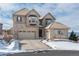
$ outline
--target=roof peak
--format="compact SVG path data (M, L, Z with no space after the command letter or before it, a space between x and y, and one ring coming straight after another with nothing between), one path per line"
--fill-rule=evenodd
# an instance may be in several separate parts
M54 17L54 20L56 20L54 16L53 17L52 13L49 12L47 13L43 16L38 19L42 19L50 15L53 19Z
M51 14L49 11L47 14Z
M21 8L23 9L19 9L19 10L15 12L18 12L24 10L29 10L25 8Z
M49 15L53 16L52 15L49 11L48 14L47 12L45 16Z
M20 14L24 15L27 14L27 13L29 10L25 8L23 8L19 10L14 13L14 15L22 15Z

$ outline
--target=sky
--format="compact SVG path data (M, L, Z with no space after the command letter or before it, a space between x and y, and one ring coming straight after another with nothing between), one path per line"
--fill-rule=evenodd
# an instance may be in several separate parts
M3 29L8 29L12 27L13 27L13 23L12 14L18 10L23 9L21 8L26 8L30 10L33 9L34 9L42 16L43 16L49 12L55 17L57 22L60 22L66 25L70 28L70 31L72 31L72 30L76 32L79 32L79 4L77 3L1 3L0 6L0 22L3 23Z

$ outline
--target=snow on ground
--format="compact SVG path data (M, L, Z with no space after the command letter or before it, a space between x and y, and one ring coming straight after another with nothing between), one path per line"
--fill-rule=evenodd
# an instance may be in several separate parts
M42 41L42 42L51 47L55 50L79 50L79 43L72 42L68 41L47 41L46 40Z
M4 40L0 40L0 55L4 55L16 53L23 52L25 51L20 49L20 44L18 40L12 40L10 44L9 44L5 41Z
M8 45L4 40L0 40L0 49L3 48L4 48Z
M17 53L23 52L25 51L19 50L4 50L0 49L0 56L3 55L1 56L5 55Z

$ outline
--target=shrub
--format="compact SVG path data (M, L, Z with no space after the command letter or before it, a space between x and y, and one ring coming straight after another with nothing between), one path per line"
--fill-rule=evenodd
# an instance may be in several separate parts
M78 41L78 37L74 32L73 30L70 35L69 40L72 40L77 42Z

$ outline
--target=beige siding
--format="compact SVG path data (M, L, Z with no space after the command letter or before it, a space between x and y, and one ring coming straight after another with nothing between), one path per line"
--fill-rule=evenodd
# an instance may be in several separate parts
M68 29L54 29L50 31L50 39L67 39L68 37ZM58 30L62 32L62 34L57 34L59 33L54 30Z
M18 30L16 29L17 32L19 33L17 34L18 38L21 36L23 38L23 37L27 39L28 38L32 39L32 38L34 39L34 38L39 38L38 31L39 28L34 28L34 27L24 27L24 28L18 28L18 27L17 28L18 28ZM20 27L22 26L23 27L22 24L21 25ZM23 32L25 33L23 34ZM22 34L24 35L22 36ZM29 37L30 35L31 37ZM32 33L30 34L30 33ZM21 33L22 32L22 33ZM29 34L28 34L29 33ZM26 37L25 36L26 36ZM28 36L28 37L27 36ZM26 37L27 37L27 38Z
M50 39L50 31L47 31L46 34L46 38L49 39Z
M13 31L14 33L13 33L15 38L23 38L23 37L27 39L28 38L32 39L32 38L39 38L38 30L39 30L38 26L31 26L29 25L29 21L27 16L32 15L32 13L29 13L26 17L21 15L22 18L22 22L19 23L19 22L17 22L17 16L13 16ZM29 31L29 32L36 32L34 34L32 33L32 34L29 33L27 36L27 33L23 33L23 32L28 32ZM37 22L37 25L39 24L39 20L37 20L38 22ZM38 18L38 15L36 13L33 13L33 14L37 15ZM29 35L31 35L31 37L29 37ZM20 33L21 31L22 33ZM28 25L29 25L29 26ZM22 35L23 35L23 36ZM26 37L25 36L26 36ZM27 37L28 36L28 37Z
M33 39L35 38L39 38L39 30L40 26L39 25L39 21L40 15L33 9L30 11L25 10L27 9L22 9L22 10L18 12L18 14L15 13L15 15L13 15L13 33L16 39L17 38L22 38L20 39L24 38L22 39L27 38L25 39L32 38L30 39L34 38ZM42 25L45 26L46 26L46 20L45 22L46 18L48 18L52 19L52 24L51 28L50 25L48 29L46 29L46 30L45 32L45 27L42 28L43 30L42 34L43 38L44 36L49 39L59 38L63 39L64 38L68 38L68 29L66 29L67 27L62 24L61 24L57 22L55 22L55 18L49 13L45 15L42 19ZM37 21L35 26L30 25L29 22L29 17L28 19L29 15L36 15L37 16L37 20L35 21ZM62 30L61 31L63 32L63 35L55 34L54 28L55 29L56 27L58 31L58 28ZM20 16L22 17L22 21L21 22L17 22L17 16ZM64 29L61 28L65 27L64 28ZM19 14L20 14L21 15L19 15ZM54 23L54 24L53 25L53 23Z

